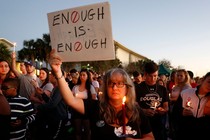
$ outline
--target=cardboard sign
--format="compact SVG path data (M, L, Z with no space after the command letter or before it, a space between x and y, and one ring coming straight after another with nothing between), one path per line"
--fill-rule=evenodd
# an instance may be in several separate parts
M48 20L50 32L51 44L52 48L54 48L59 56L61 56L63 62L91 61L102 60L108 60L115 59L115 52L114 41L112 35L111 19L110 12L110 6L108 2L103 2L105 3L101 3L90 5L84 6L48 13Z

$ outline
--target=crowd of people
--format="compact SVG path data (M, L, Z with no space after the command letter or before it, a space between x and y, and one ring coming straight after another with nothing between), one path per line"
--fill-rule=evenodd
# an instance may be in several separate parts
M207 138L210 127L210 72L203 76L200 82L195 82L193 72L189 70L181 69L172 71L169 77L158 74L159 66L153 61L147 62L144 66L144 70L142 73L134 70L131 76L122 68L113 68L105 72L103 76L92 70L84 69L78 70L72 69L68 72L62 71L62 60L53 50L49 57L49 62L51 67L51 71L46 68L41 68L39 74L36 76L34 63L30 62L21 62L19 71L16 66L16 55L14 51L11 55L11 64L6 60L0 60L0 139L5 140L13 139L16 140L38 140L42 139L51 140L65 140L69 139L76 140L122 140L120 139L129 140L163 140L202 139Z

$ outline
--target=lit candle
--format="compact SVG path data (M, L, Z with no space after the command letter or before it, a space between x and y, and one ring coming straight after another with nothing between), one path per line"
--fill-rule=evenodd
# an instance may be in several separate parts
M191 100L187 101L186 105L187 107L191 107L191 101L189 101Z
M78 97L78 93L74 94L76 96L74 97Z
M157 102L155 102L154 107L156 110L157 106Z
M155 101L154 102L150 108L154 109L155 111L157 109L158 103L159 102Z
M123 135L127 134L126 133L126 110L125 106L126 96L124 96L123 99L122 104L123 118Z
M15 52L16 43L15 41L13 48L13 52Z

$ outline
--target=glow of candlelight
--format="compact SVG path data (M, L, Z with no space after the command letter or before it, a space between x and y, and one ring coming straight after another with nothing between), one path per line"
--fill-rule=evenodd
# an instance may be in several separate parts
M15 41L13 48L13 52L15 52L16 43Z
M191 105L191 101L188 101L187 103L187 107L190 107Z
M98 94L101 95L104 93L100 91Z
M157 102L155 102L154 107L156 110L157 106Z
M158 103L157 101L154 101L154 103L150 108L154 109L155 111L157 109Z
M122 104L125 104L126 98L126 96L124 96L122 102Z
M123 117L123 135L127 134L126 133L126 110L125 106L126 96L124 96L122 101L122 105Z
M78 97L78 94L76 92L75 97Z

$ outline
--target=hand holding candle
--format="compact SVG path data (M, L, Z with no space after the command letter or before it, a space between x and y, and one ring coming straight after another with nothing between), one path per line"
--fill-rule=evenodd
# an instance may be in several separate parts
M154 101L151 107L149 107L155 110L157 109L158 103L157 101Z
M124 96L123 99L122 104L123 118L123 135L127 134L126 133L126 110L125 106L126 96Z
M191 100L188 100L186 103L186 107L188 108L192 108L191 105L192 104Z
M155 102L155 105L154 107L156 110L157 106L157 102Z
M190 109L194 109L192 107L192 101L190 97L189 96L186 102L186 108L188 109L192 108Z
M100 91L99 90L98 94L101 95L104 93Z

